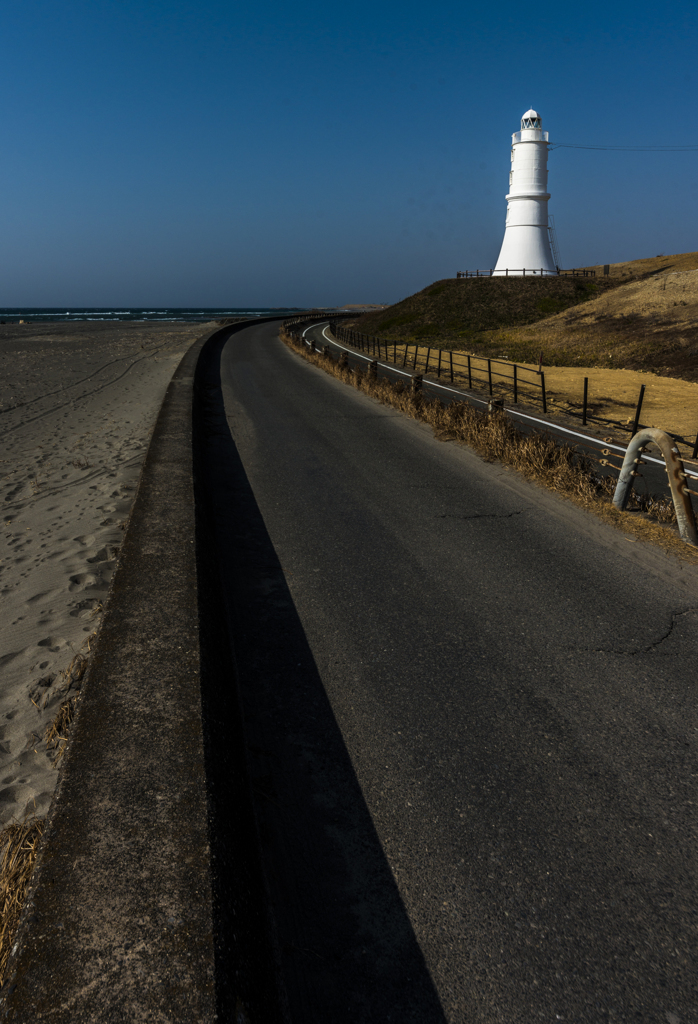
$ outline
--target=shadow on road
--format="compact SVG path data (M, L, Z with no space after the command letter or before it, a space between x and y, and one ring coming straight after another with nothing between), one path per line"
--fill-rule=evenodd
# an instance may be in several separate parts
M254 1020L332 1024L385 1021L439 1024L445 1017L377 835L279 563L227 423L220 386L220 354L228 334L210 340L198 363L195 391L195 473L203 692L210 800L217 939L217 980L221 1018L232 1021L243 1006Z

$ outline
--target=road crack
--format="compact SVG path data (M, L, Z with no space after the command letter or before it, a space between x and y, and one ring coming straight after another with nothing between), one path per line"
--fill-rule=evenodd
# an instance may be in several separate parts
M594 653L609 654L618 656L631 657L647 654L656 650L668 640L669 640L675 628L678 619L684 616L697 611L695 607L691 607L671 613L671 621L664 633L658 639L647 645L631 650L610 650L602 648L595 649Z
M669 626L664 635L644 649L644 653L648 653L651 651L656 649L667 640L669 639L672 634L678 619L696 610L695 608L689 607L689 608L673 613Z

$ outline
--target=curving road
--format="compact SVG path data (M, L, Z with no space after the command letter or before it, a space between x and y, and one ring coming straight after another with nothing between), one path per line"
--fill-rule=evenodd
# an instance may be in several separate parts
M696 841L698 693L698 572L596 521L582 511L461 447L435 440L430 430L360 395L287 351L271 323L232 336L222 352L221 377L226 419L209 445L218 552L240 684L253 793L288 1017L295 1024L361 1022L656 1022L682 1024L698 1020Z

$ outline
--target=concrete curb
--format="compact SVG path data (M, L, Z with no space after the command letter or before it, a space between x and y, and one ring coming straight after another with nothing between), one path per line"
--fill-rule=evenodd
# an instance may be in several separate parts
M3 988L2 1019L10 1021L171 1021L201 1023L217 1019L213 916L206 773L200 685L201 670L192 449L192 390L197 361L206 341L248 325L219 328L194 344L184 356L166 392L142 471L138 491L83 692L74 733L48 819L47 828Z

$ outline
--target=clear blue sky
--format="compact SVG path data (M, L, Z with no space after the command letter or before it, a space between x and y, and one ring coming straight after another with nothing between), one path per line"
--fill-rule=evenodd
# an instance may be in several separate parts
M503 237L511 135L529 104L539 110L552 141L616 145L696 143L698 12L695 4L591 3L375 2L226 3L215 0L25 0L3 4L0 13L0 306L104 305L269 306L395 301L457 270L493 266ZM617 153L559 149L550 153L550 211L556 218L562 263L568 266L698 250L698 154Z

